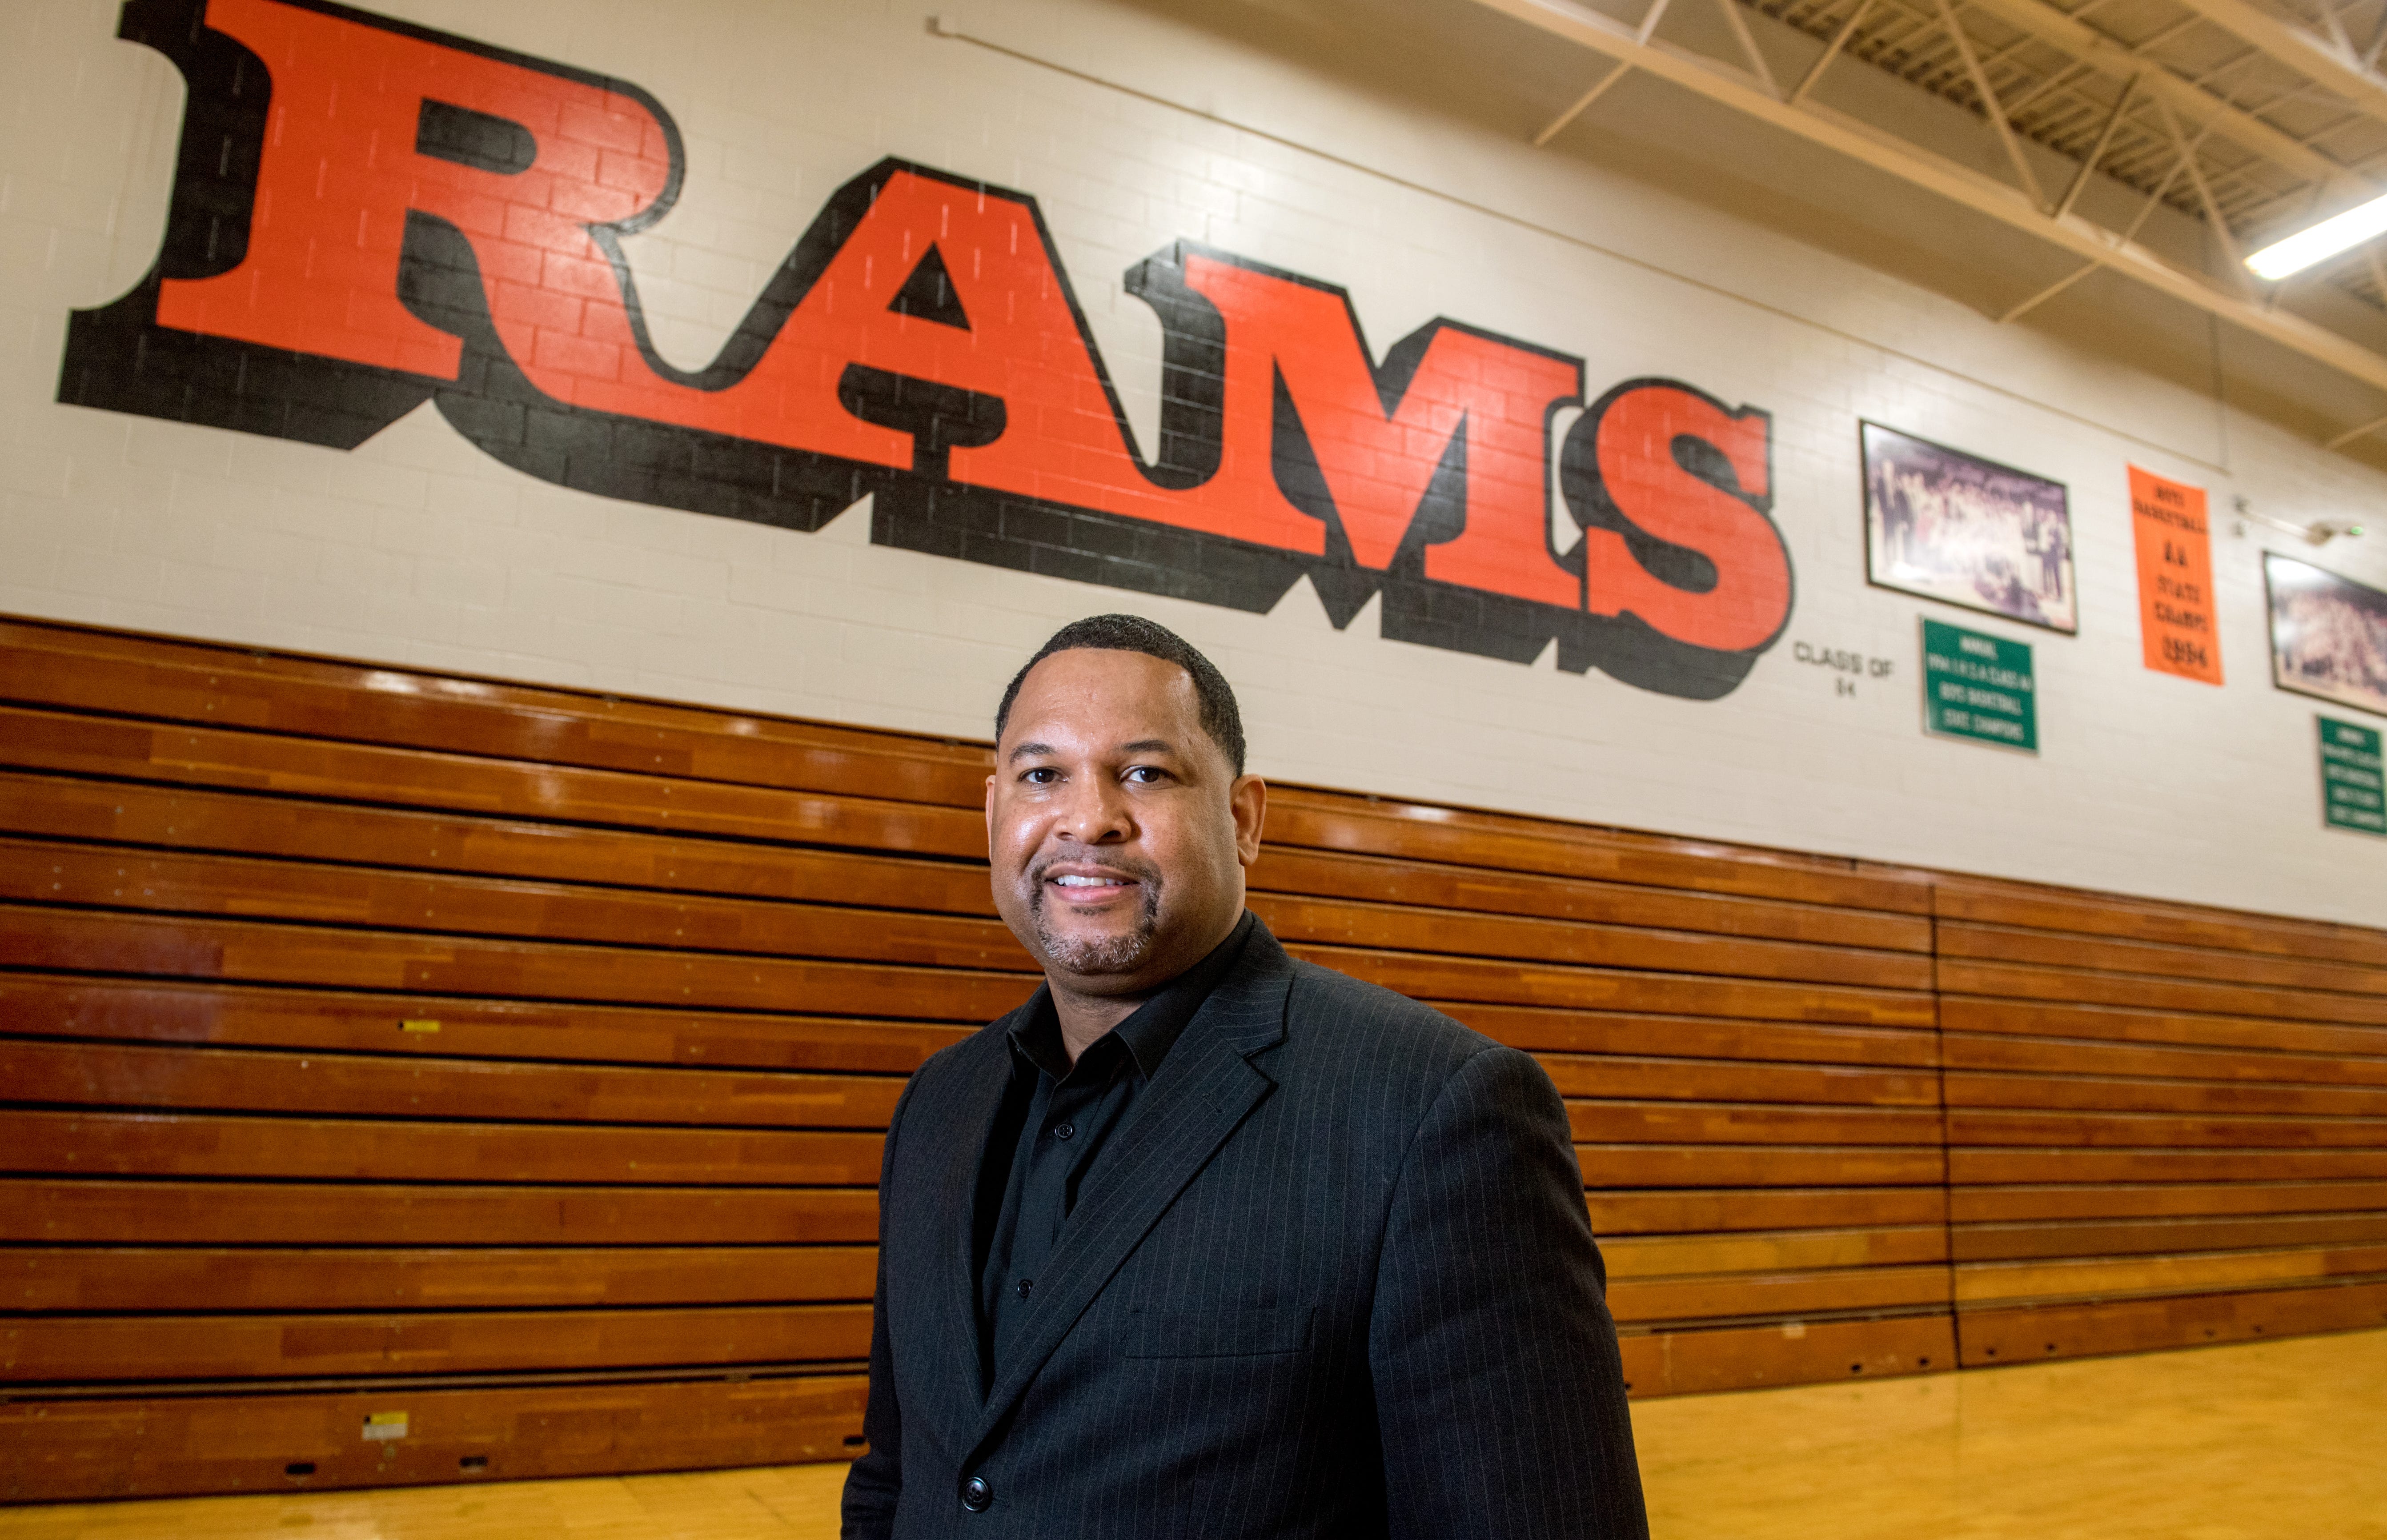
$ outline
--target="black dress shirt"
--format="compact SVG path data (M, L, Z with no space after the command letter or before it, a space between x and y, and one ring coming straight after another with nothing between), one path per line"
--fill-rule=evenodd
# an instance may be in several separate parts
M1148 1085L1180 1035L1237 959L1256 921L1247 911L1227 938L1199 963L1165 986L1070 1064L1048 987L1041 985L1023 1019L1008 1033L1012 1072L1009 1088L990 1136L978 1197L977 1246L982 1385L991 1383L1048 1256L1076 1204L1078 1193L1140 1092Z

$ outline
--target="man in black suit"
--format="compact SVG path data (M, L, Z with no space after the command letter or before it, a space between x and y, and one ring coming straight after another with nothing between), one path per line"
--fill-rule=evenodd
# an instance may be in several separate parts
M1562 1103L1536 1063L1401 996L1289 957L1243 902L1266 810L1230 688L1200 652L1153 622L1110 614L1064 627L1013 681L1001 710L986 804L996 907L1046 975L1029 1003L923 1065L901 1100L886 1141L865 1453L844 1489L845 1536L1158 1537L1162 1536L1640 1537L1647 1533L1613 1328Z

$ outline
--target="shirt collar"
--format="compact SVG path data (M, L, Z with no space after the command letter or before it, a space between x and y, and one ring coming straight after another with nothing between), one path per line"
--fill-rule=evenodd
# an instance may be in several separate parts
M1204 958L1156 991L1087 1052L1092 1053L1116 1037L1145 1080L1151 1079L1182 1031L1239 958L1257 918L1247 910L1231 931ZM1061 1039L1049 985L1041 983L1025 1014L1007 1032L1015 1055L1061 1079L1071 1070Z

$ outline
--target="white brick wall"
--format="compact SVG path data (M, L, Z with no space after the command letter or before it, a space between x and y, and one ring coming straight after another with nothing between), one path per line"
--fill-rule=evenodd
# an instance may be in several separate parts
M182 95L170 64L115 38L106 0L14 0L0 23L0 610L938 733L979 736L1016 663L1060 621L1115 607L1148 612L1208 649L1243 691L1257 769L1282 779L2375 924L2387 923L2387 842L2321 829L2311 702L2269 686L2258 540L2227 534L2234 495L2288 519L2360 512L2381 502L2380 476L2252 419L2223 415L2197 390L2128 371L1644 184L1424 115L1100 0L1008 0L964 7L960 28L1075 74L928 32L918 6L634 0L385 0L389 14L638 82L677 119L688 153L678 206L629 247L663 354L685 367L706 361L833 188L888 153L1036 194L1141 439L1155 432L1159 326L1119 285L1125 268L1183 236L1348 287L1378 350L1437 313L1584 355L1592 393L1634 374L1665 374L1774 413L1775 516L1791 549L1799 599L1785 638L1735 694L1705 703L1381 639L1373 607L1337 634L1304 585L1267 617L1127 594L870 546L864 509L811 536L566 492L499 466L423 408L351 454L55 404L67 311L112 300L148 268L162 223ZM1865 585L1855 440L1862 415L2065 480L2071 488L2083 601L2077 639L1974 619ZM2227 688L2167 678L2141 668L2125 466L2131 461L2210 488ZM1925 610L2035 643L2043 751L2036 759L1923 737L1916 616ZM1795 641L1894 658L1899 676L1837 697L1830 672L1793 662ZM2387 587L2387 541L2330 549L2330 564Z

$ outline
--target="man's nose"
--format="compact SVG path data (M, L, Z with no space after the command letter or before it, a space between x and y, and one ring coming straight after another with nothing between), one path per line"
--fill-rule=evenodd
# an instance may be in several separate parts
M1107 776L1093 776L1076 778L1056 831L1063 837L1087 844L1123 842L1132 831L1132 822L1122 789Z

